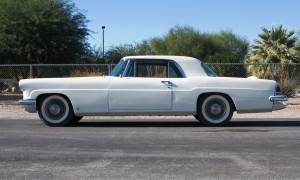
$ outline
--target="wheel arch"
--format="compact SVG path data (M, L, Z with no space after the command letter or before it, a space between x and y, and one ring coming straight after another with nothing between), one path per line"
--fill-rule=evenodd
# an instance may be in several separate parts
M67 95L60 93L42 93L44 94L39 94L36 99L36 106L38 111L39 109L39 104L42 98L43 99L45 97L47 97L52 95L56 95L61 96L66 99L70 106L71 106L71 107L74 114L74 109L72 108L74 108L72 103L70 99Z
M234 111L238 110L236 109L236 105L232 97L226 93L218 92L207 92L200 94L198 97L196 107L198 107L200 100L202 97L212 95L220 95L224 97L229 100L230 103L233 107L234 108L233 111Z

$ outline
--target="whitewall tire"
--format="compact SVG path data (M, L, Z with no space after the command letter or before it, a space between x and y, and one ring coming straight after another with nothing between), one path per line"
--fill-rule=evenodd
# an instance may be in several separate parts
M212 95L207 95L203 96L198 100L197 115L195 116L198 120L206 125L213 126L221 126L226 124L231 120L233 113L234 109L230 99L228 97L218 94L210 94Z
M72 106L71 105L68 101L67 99L62 96L58 95L48 95L50 96L45 96L39 101L38 112L39 115L41 119L46 125L53 126L64 126L68 125L73 122L74 115Z

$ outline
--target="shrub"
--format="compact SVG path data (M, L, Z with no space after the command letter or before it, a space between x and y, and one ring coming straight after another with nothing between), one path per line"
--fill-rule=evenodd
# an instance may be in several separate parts
M282 88L283 94L289 96L287 97L291 97L295 96L296 92L297 94L296 87L297 89L297 85L296 81L298 80L292 79L284 79L284 80L280 82Z

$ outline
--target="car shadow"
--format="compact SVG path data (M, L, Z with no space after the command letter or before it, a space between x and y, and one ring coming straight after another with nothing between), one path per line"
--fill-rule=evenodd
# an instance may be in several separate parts
M279 120L261 121L257 120L245 121L234 121L227 125L229 127L300 127L300 119L296 119L297 118L293 119L283 119Z
M90 122L87 120L85 120L72 125L72 127L99 127L118 128L141 127L160 127L165 128L180 127L184 128L185 127L207 127L201 123L197 121L154 121L148 120L150 121L98 121L100 122L94 121ZM300 127L300 119L294 118L288 118L284 119L277 119L267 120L269 121L263 120L261 121L257 119L237 120L235 120L226 125L225 127Z

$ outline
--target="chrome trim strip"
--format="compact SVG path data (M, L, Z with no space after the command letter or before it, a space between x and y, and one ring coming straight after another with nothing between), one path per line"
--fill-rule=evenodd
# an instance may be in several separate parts
M36 100L34 99L21 99L23 100L19 100L19 103L22 105L36 105Z
M167 78L170 78L170 63L172 62L168 61L167 74Z
M78 112L74 114L77 116L186 116L195 115L198 113L194 112L185 112L187 111L179 112L171 112L165 111L167 112L86 112Z
M287 96L283 95L277 95L275 96L270 96L269 99L271 102L277 102L288 101L288 100Z
M128 59L124 70L121 76L122 77L126 77L127 72L129 68L129 65L132 60L130 58L129 61Z
M145 61L149 60L152 61L150 60L157 61L167 61L168 65L167 70L167 78L170 78L170 64L173 64L178 70L182 77L180 78L186 78L186 74L185 73L179 64L175 61L171 59L141 59L142 60L147 60ZM122 72L122 77L128 77L128 71L129 67L131 64L131 62L133 62L134 70L134 77L136 77L136 61L140 59L138 59L130 59L126 60L128 61L125 68L123 74Z
M134 68L133 69L134 73L134 77L136 77L136 61L134 60L133 59L134 63L133 61Z

